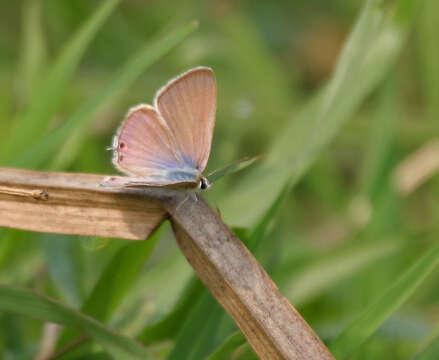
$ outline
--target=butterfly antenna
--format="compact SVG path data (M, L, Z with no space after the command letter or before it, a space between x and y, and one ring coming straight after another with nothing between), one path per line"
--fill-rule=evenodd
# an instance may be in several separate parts
M258 160L264 156L266 154L262 153L253 157L245 157L237 160L223 167L216 169L208 174L207 177L209 177L217 173L218 172L223 171L223 170L239 164L243 162L252 161L252 163L257 160Z

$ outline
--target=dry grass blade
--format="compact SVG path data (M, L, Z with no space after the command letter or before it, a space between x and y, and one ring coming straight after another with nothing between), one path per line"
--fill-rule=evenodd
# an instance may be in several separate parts
M46 172L0 168L0 226L43 232L97 236L142 240L147 238L151 233L165 218L166 214L158 202L145 195L143 191L127 190L123 192L101 188L99 185L105 177L101 175L81 174Z
M220 304L226 309L240 328L257 354L262 359L333 359L332 355L305 321L289 302L280 294L279 290L253 256L243 244L222 221L219 216L202 199L195 201L189 198L182 203L178 199L170 198L164 201L164 206L171 215L172 224L180 247L197 274Z
M104 178L99 175L73 174L9 169L0 169L0 225L38 231L121 237L136 239L146 238L169 213L179 246L198 275L220 304L229 312L261 359L334 359L329 351L301 316L281 294L276 286L246 247L231 231L203 199L197 201L183 193L154 189L136 190L130 189L110 190L97 186Z
M394 185L397 190L404 195L408 195L436 174L439 170L439 139L436 138L429 141L420 148L410 155L402 162L396 168L393 175Z

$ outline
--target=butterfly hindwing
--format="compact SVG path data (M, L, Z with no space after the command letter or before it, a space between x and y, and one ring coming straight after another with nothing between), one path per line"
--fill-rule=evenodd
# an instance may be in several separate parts
M178 150L171 141L169 132L166 125L157 112L152 106L146 105L139 105L129 111L114 139L113 146L113 162L116 167L123 172L136 178L139 183L139 179L143 179L145 186L162 186L183 183L192 183L196 186L199 176L198 172L193 168L187 166Z

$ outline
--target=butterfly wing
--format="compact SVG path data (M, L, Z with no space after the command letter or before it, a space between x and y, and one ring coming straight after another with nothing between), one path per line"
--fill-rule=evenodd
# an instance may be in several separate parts
M116 181L115 186L163 186L183 184L196 186L199 180L200 174L195 168L187 165L179 151L174 144L168 126L152 106L142 104L129 111L113 141L113 164L121 171L132 177L126 179L125 185L122 181ZM111 186L111 181L105 186Z
M182 157L186 167L192 167L202 173L206 167L210 152L215 120L216 104L216 82L214 73L210 68L204 67L200 67L189 70L171 81L157 93L154 101L155 107L165 122L171 136L171 141Z

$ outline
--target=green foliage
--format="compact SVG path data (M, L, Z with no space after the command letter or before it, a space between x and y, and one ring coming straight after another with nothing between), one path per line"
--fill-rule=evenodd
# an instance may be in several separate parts
M350 325L344 330L330 346L331 351L337 359L343 359L350 355L351 352L357 348L375 332L379 327L408 297L414 293L417 288L422 282L435 268L439 262L439 246L435 246L420 259L395 281L388 289L376 302L372 304Z
M242 345L246 343L246 338L239 332L235 333L228 338L226 340L213 354L209 356L208 360L226 360L231 358L238 348Z
M174 309L164 318L157 322L146 327L141 333L138 339L147 344L154 344L158 342L174 338L180 331L189 315L190 310L199 300L204 290L204 288L200 281L195 277L194 277L189 280L184 292L180 297L178 302Z
M297 305L305 303L323 293L339 282L355 273L360 271L381 258L394 254L401 245L401 241L386 241L384 242L376 242L365 244L358 244L345 249L338 249L332 253L331 252L314 261L309 261L309 264L294 273L288 280L289 284L285 286L284 291L285 295Z
M6 311L28 316L42 320L80 328L102 345L108 351L115 356L119 356L125 359L147 359L154 358L152 352L142 345L116 333L97 321L55 300L32 292L28 290L6 286L0 286L0 307L1 311Z
M204 358L211 350L213 346L217 345L217 333L220 326L221 315L223 310L213 297L205 291L198 304L192 309L181 330L175 340L175 345L168 359L173 360L179 360L191 358L198 359Z
M218 84L218 113L209 169L222 169L210 179L223 177L206 196L231 226L268 271L281 290L340 359L436 359L438 327L431 314L437 312L437 287L439 184L436 176L404 198L394 188L395 167L412 152L438 135L439 97L438 3L434 0L368 0L361 2L291 1L235 3L231 7L217 2L192 2L54 1L27 0L22 2L4 2L0 12L0 78L3 86L0 90L0 165L99 173L113 173L106 148L126 110L139 102L150 103L155 91L171 77L198 64L214 67ZM256 359L238 328L195 277L176 246L169 230L164 229L145 242L128 243L120 240L96 239L94 247L82 237L36 234L0 228L0 352L20 358L36 357L43 336L42 323L55 322L65 325L57 342L57 351L69 349L61 359L149 358L153 354L168 359ZM251 166L254 154L265 154ZM245 156L251 157L248 162L232 163Z
M63 92L59 90L65 88L72 79L74 71L77 67L85 51L99 29L114 9L120 0L108 0L103 3L83 26L78 31L65 46L52 66L41 83L41 88L35 90L35 94L25 112L12 126L10 136L5 144L2 152L2 156L12 155L22 151L34 137L39 138L45 131L52 117L61 103ZM26 128L27 132L23 132L23 128Z
M47 56L47 52L44 35L41 22L41 5L39 1L32 0L28 0L23 8L22 23L23 34L21 40L21 52L19 76L19 80L17 86L25 103L29 102L32 95L32 91L36 89L38 82L41 81L41 73L44 69Z
M107 321L127 294L136 280L140 271L151 255L154 248L162 232L160 228L147 240L124 246L113 255L88 297L82 306L81 311L100 321ZM69 328L61 337L59 342L60 346L65 345L74 340L80 333Z
M396 22L396 17L391 14L398 11L403 1L398 2L390 9L383 9L378 6L379 1L367 1L364 9L341 54L332 78L322 93L317 94L313 100L306 106L297 119L289 123L268 153L266 162L247 176L226 200L223 205L228 221L243 227L254 224L275 199L286 183L296 183L320 153L340 130L342 125L351 118L354 112L386 74L396 59L403 44L410 26L406 23L402 25ZM247 208L243 211L242 206Z
M421 352L413 359L418 360L432 360L436 358L438 353L439 353L439 339L437 338L436 338Z
M109 84L105 86L100 93L82 106L73 114L65 120L61 126L41 139L37 140L35 144L13 163L18 166L33 166L37 164L41 167L45 167L44 164L65 141L73 136L73 142L68 142L62 150L66 153L75 152L79 150L80 146L76 145L86 136L85 131L91 120L124 89L127 87L158 59L164 55L180 42L197 27L197 23L193 22L169 34L162 35L145 46L131 58L126 63L120 70ZM68 154L68 158L72 159L72 154Z

